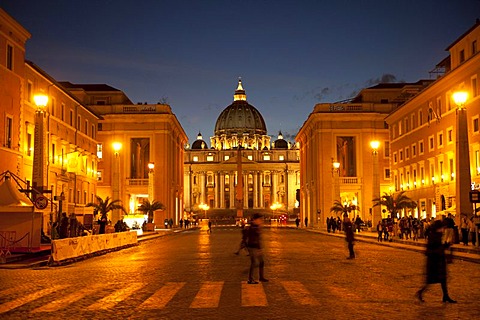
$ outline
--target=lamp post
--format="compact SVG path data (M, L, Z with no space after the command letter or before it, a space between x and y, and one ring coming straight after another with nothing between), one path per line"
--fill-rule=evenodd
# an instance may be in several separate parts
M34 101L37 107L35 114L34 144L33 166L32 179L32 184L35 189L42 195L45 184L46 170L45 144L46 136L44 116L45 118L45 108L48 102L48 96L44 94L38 94L34 96ZM32 196L34 200L37 196L37 192L33 192Z
M378 150L380 143L377 139L370 142L370 147L372 148L373 166L372 192L373 199L380 199L380 190L379 171L379 167ZM380 206L372 206L372 227L375 227L380 220L382 219Z
M112 192L112 201L120 199L120 160L119 153L122 148L122 142L114 142L112 145L114 152L114 167L113 171ZM112 213L112 223L115 224L120 218L120 209L115 209Z
M149 172L148 173L148 197L150 202L152 203L154 200L154 166L155 166L153 162L149 162L148 165Z
M456 215L455 219L458 226L460 219L460 215L464 214L468 217L470 217L472 213L472 207L469 200L469 194L471 190L471 179L469 153L468 132L468 128L467 115L465 106L468 96L467 92L455 92L453 95L453 100L457 106L456 113L456 169L455 167L456 175Z
M332 157L332 173L334 185L334 196L333 203L336 200L340 201L340 191L339 178L340 172L339 167L340 169L340 164L338 161L334 161Z

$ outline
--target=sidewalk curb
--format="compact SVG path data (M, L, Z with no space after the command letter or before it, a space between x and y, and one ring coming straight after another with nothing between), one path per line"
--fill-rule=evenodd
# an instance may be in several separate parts
M366 235L367 234L355 233L355 240L359 242L364 242L399 249L407 250L421 253L425 253L426 248L426 244L423 239L418 242L406 243L406 241L394 239L393 242L378 242L376 236ZM462 252L458 250L453 250L452 253L453 258L456 259L480 264L480 250L474 249L470 249L469 252ZM344 238L344 233L330 233L326 231L320 229L312 228L302 228L301 230L339 238Z

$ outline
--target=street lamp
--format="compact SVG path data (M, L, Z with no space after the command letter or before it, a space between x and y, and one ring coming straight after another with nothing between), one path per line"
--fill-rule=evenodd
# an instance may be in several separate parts
M373 170L372 191L372 195L373 199L380 199L380 191L379 170L379 166L378 151L380 144L379 140L374 140L370 142L370 146L372 150L373 164ZM373 215L372 218L372 227L376 226L378 222L382 219L380 206L372 206Z
M334 161L332 157L332 173L334 185L334 201L336 200L340 201L340 188L339 181L340 169L340 164L338 161Z
M203 210L204 210L204 217L206 220L207 216L207 210L211 209L210 208L207 204L202 203L198 206Z
M467 115L465 105L468 98L468 93L463 91L455 92L452 96L454 101L457 106L456 113L456 166L455 170L456 184L456 215L455 219L458 226L461 214L464 214L469 217L472 213L472 209L469 198L469 194L471 190L471 179L469 153L468 128Z
M112 191L113 200L111 201L120 200L120 160L119 153L122 148L122 143L120 142L113 142L112 146L114 151L114 168L113 172ZM114 211L113 209L112 223L115 224L120 218L120 209L115 209Z
M41 194L43 191L45 185L46 169L45 145L46 137L45 123L44 120L45 111L48 101L48 96L42 93L33 96L35 104L37 107L35 114L34 147L33 161L32 184L35 189ZM33 192L32 196L34 200L37 196L37 192Z
M150 202L153 202L154 200L154 168L155 166L153 162L149 162L148 165L149 172L148 173L148 197Z

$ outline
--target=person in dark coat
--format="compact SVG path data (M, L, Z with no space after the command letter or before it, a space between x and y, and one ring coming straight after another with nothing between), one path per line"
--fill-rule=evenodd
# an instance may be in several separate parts
M351 221L348 216L349 215L344 215L343 227L345 232L347 244L348 244L349 256L347 259L354 259L355 257L354 248L353 250L354 244L354 227Z
M68 232L69 220L65 212L63 212L60 220L59 229L59 235L60 239L63 239L68 237Z
M430 284L439 283L441 284L443 295L443 302L456 303L456 301L450 298L447 288L447 263L445 250L449 245L445 243L442 243L443 229L443 225L441 221L437 220L432 223L428 232L428 240L426 252L427 259L426 266L426 283L416 294L417 298L422 302L424 302L423 298L423 294L427 289Z
M252 221L250 227L248 227L246 242L250 257L251 263L249 273L248 284L259 284L254 279L253 275L258 261L259 275L259 281L264 282L269 282L264 276L264 261L262 248L261 241L261 227L263 223L263 216L258 213L254 213Z
M106 226L107 222L107 218L106 215L102 215L100 219L98 220L99 228L99 234L105 234Z
M304 221L305 225L305 227L308 227L308 217L305 217Z

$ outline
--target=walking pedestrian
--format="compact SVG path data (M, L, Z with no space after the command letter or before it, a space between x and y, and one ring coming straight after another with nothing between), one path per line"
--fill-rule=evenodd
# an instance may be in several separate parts
M453 243L453 238L455 223L450 212L444 220L445 231L444 229L445 236L445 240L444 242L449 245Z
M308 227L308 217L305 217L304 221L305 223L305 227Z
M447 286L447 261L445 252L445 248L449 246L448 244L442 242L443 231L444 227L441 221L437 220L432 223L432 224L428 233L428 240L426 254L427 258L426 267L426 283L416 294L419 301L424 302L423 298L423 294L427 289L430 284L437 283L441 284L443 295L442 302L455 303L457 302L449 297Z
M381 220L379 220L377 226L377 231L378 235L377 240L378 242L382 242L383 230L383 224Z
M296 220L295 218L296 227L299 228L300 222L300 218L297 216Z
M347 259L354 259L355 257L354 248L353 250L354 244L354 228L352 223L347 214L345 214L344 217L343 223L343 227L345 232L347 244L348 244L349 256Z
M249 252L250 258L251 263L249 273L248 284L258 284L258 282L254 280L254 273L258 261L259 275L259 281L264 282L269 282L264 276L264 260L261 242L261 227L263 223L263 216L257 212L253 216L250 227L248 229L246 241L247 247Z
M466 216L463 213L460 221L460 226L462 237L462 241L465 246L468 245L468 235L469 231L468 220Z
M211 235L212 229L212 223L210 219L209 218L208 224L208 228L207 233L210 233Z

